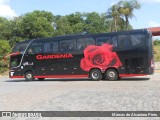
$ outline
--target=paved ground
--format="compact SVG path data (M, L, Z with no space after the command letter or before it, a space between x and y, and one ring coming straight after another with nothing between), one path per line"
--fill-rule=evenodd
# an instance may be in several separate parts
M27 82L22 79L14 79L12 80L7 77L1 76L0 79L0 111L26 111L30 110L33 111L160 111L160 74L156 73L155 75L144 77L132 78L128 78L122 79L118 81L102 81L80 80L55 80L37 81ZM136 118L136 120L146 119L149 120L155 120L158 118ZM124 118L111 118L117 120L121 120ZM100 120L105 118L93 118ZM84 120L88 118L78 118ZM132 118L127 118L129 120ZM70 119L72 118L67 118Z

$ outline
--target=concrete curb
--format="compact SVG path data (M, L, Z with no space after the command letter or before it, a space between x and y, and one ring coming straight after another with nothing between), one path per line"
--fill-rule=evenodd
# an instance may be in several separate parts
M158 70L154 70L155 73L160 73L160 69L156 69Z

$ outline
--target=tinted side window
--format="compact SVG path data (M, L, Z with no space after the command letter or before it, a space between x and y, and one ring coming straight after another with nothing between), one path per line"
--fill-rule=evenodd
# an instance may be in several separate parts
M91 45L95 45L95 40L93 38L89 37L90 38L81 38L77 40L77 49L80 50L84 50L87 46Z
M53 53L58 51L58 42L45 42L44 45L44 53Z
M117 47L118 43L117 41L117 37L115 36L113 36L112 39L112 43L113 47Z
M125 48L129 46L129 40L128 35L118 35L118 44L119 48Z
M44 52L42 50L42 43L31 43L31 45L29 47L28 52L27 50L28 54L36 54Z
M143 34L131 34L130 36L130 40L131 46L135 46L143 44L143 43L145 39L145 35Z
M66 50L66 52L76 50L76 40L63 40L65 41L61 41L60 44L60 50L65 52Z
M100 46L104 44L111 44L111 37L99 37L99 39L98 37L96 41L98 42L96 43L99 47Z

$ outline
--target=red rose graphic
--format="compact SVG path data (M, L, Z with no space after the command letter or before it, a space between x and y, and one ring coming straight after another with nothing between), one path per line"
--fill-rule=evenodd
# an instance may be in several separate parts
M90 69L95 68L99 68L103 70L107 69L107 67L114 67L118 68L118 67L122 66L121 62L116 53L117 52L112 52L113 46L108 44L102 44L104 45L100 46L91 45L87 47L86 48L84 51L84 57L81 61L81 68L85 71L90 71Z

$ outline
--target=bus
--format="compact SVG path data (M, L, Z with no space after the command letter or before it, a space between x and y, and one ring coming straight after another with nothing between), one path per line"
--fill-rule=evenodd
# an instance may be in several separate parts
M117 80L122 77L143 76L153 74L154 70L153 48L152 43L152 34L149 30L145 29L141 29L139 30L134 30L128 31L107 33L93 34L82 34L68 35L46 38L27 40L23 42L17 43L14 47L10 56L10 70L9 74L10 78L25 78L27 81L36 79L43 80L47 78L90 78L93 80L102 80L100 79Z

